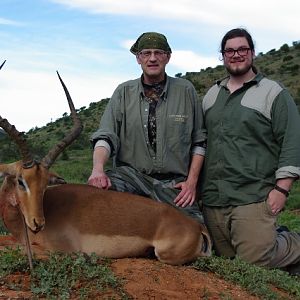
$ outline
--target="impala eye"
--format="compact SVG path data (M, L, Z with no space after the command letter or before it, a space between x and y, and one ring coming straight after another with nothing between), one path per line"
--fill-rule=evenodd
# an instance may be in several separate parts
M20 188L21 187L22 189L26 189L22 178L18 178L18 183Z

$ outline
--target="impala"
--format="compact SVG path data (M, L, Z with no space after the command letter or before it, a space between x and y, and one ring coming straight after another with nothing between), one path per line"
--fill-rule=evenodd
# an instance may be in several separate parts
M0 192L0 211L4 223L8 230L20 243L25 244L27 234L31 249L37 255L42 255L51 251L95 253L103 257L117 258L145 256L153 252L160 261L171 264L182 264L195 260L198 256L211 256L211 241L205 226L198 223L169 205L157 202L141 196L108 190L102 190L95 187L83 184L65 184L63 179L49 171L50 167L61 152L80 135L82 127L67 89L58 74L68 100L74 125L70 133L43 158L40 162L33 160L25 139L7 120L0 117L0 125L19 147L22 159L16 162L8 164L0 164L0 173L4 177ZM23 230L23 216L27 227L31 230Z

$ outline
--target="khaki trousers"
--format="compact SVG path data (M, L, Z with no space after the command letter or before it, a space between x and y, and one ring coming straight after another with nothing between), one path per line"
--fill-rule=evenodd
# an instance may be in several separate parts
M300 262L300 233L284 232L278 233L276 230L276 217L272 213L269 206L266 202L261 202L242 206L232 206L223 208L217 207L213 207L203 206L204 219L212 238L216 254L228 257L233 257L237 255L242 259L250 263L272 268L276 267L281 268L285 267L291 264L295 264Z

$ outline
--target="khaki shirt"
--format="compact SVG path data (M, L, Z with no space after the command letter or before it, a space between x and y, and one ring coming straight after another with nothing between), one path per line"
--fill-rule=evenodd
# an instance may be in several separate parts
M211 88L203 99L203 105L205 124L207 131L207 150L201 187L202 199L205 205L214 206L244 205L265 200L268 194L273 188L277 179L289 177L297 178L300 174L300 119L298 110L292 98L286 89L276 82L268 79L259 74L254 79L246 83L238 90L231 94L226 86L228 79L223 80Z
M191 159L191 155L196 154L204 155L205 149L196 145L205 141L206 136L202 126L203 120L201 103L192 84L187 80L178 78L174 78L167 76L166 84L156 108L157 142L157 149L155 154L149 143L148 134L148 123L149 103L145 98L142 83L140 78L126 82L118 86L111 98L102 117L99 128L92 136L92 142L104 139L111 145L111 156L115 156L116 165L129 165L145 174L173 174L187 176Z

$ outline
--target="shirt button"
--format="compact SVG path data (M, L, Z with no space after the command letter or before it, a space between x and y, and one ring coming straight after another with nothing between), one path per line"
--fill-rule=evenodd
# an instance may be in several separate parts
M145 111L147 112L148 110L146 107Z

